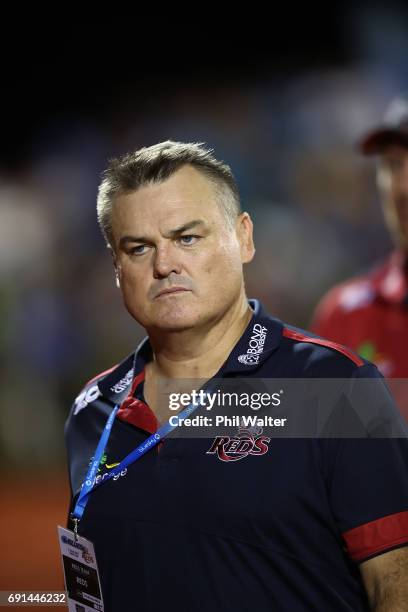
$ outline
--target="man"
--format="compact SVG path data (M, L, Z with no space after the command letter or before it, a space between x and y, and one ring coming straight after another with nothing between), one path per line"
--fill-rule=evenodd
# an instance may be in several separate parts
M383 124L366 135L359 144L362 154L379 156L377 176L386 222L395 243L395 250L387 259L368 273L347 281L333 288L323 299L317 308L312 325L312 330L321 335L351 347L358 353L376 364L384 375L391 378L407 378L408 372L408 258L408 97L399 97L392 102L385 115Z
M226 436L186 438L161 435L170 415L159 403L159 382L177 379L248 381L255 385L256 379L344 379L354 386L367 377L374 383L383 404L392 411L391 401L375 367L345 348L291 328L266 313L259 301L246 299L242 265L251 261L255 253L250 215L240 210L238 190L230 168L201 145L167 141L112 161L103 178L98 194L98 219L113 259L117 279L127 311L146 329L148 337L119 365L91 380L77 398L67 422L66 431L73 501L70 513L79 520L78 533L93 542L100 571L105 610L119 612L138 610L219 611L277 610L281 611L402 610L408 599L408 530L407 440L401 439L296 439L262 436L262 428L240 438L236 429ZM113 425L105 448L97 445L108 417ZM88 462L99 467L99 475L87 484ZM136 462L119 463L137 447Z

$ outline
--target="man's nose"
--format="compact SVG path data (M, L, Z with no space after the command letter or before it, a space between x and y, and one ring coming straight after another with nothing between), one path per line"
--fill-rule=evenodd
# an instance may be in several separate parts
M179 274L181 270L180 253L178 253L176 246L171 244L162 244L156 246L153 264L153 275L155 279L166 277L173 273Z

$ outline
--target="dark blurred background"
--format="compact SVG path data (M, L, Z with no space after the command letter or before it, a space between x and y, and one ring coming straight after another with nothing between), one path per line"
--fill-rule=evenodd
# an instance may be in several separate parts
M359 136L379 121L390 98L408 88L408 10L403 3L345 3L321 9L285 7L241 7L241 23L219 21L219 10L198 6L169 15L169 20L126 15L102 23L58 18L52 27L11 28L2 46L0 182L0 355L1 362L0 465L2 509L1 589L59 588L62 584L55 523L64 523L68 500L62 427L70 405L87 379L116 363L133 350L143 334L124 309L114 282L112 265L96 223L95 200L100 174L111 156L167 139L207 142L233 169L241 190L243 206L255 219L256 258L247 270L248 296L259 297L273 314L290 323L306 328L318 299L333 284L370 266L392 247L384 226L375 183L375 162L360 157L354 145Z

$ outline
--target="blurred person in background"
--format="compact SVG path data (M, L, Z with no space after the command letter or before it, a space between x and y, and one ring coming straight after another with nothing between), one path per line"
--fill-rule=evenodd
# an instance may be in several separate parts
M384 216L395 246L392 253L370 271L335 286L321 300L316 309L311 326L313 331L322 336L350 347L363 357L375 363L384 375L391 378L408 378L408 98L406 94L393 100L386 111L382 124L365 135L359 143L359 149L365 156L378 156L377 173L377 182L383 206Z

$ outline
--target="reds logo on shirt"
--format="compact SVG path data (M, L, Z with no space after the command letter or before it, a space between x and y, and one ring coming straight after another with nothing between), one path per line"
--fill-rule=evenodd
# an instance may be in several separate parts
M241 428L237 436L217 436L214 440L210 448L205 454L216 454L221 461L237 461L250 455L259 456L264 455L269 449L270 438L262 435L253 435L252 431ZM262 428L258 428L258 433L262 434Z

